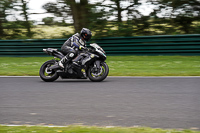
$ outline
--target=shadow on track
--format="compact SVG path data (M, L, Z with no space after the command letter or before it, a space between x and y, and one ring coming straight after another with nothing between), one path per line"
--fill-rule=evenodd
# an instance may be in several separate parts
M40 81L41 84L42 82L45 83L76 83L74 82L79 83L99 83L112 82L111 80L105 79L104 81L98 82L93 82L88 79L63 79L59 78L59 79L53 82L45 82L41 80Z

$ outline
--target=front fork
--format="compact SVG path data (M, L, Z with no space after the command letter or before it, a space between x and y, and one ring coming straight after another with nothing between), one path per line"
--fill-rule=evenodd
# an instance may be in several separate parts
M98 60L94 62L94 66L92 72L93 75L96 76L97 76L102 73L102 69L100 65L101 63L102 62Z

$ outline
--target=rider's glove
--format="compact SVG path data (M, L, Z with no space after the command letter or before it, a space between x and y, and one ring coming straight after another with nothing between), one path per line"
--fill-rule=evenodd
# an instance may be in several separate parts
M83 46L79 46L80 51L81 50L85 48Z

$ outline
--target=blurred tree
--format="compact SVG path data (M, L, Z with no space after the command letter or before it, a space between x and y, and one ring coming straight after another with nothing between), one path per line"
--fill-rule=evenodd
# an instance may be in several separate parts
M76 0L67 0L66 3L66 4L70 5L70 7L72 14L74 22L75 31L77 32L81 32L80 31L82 28L87 26L89 22L90 15L91 11L90 13L90 8L88 4L88 0L80 0L80 2L76 2Z
M42 21L42 23L43 21L45 25L50 25L54 24L54 18L52 17L45 17L47 18L43 18Z
M22 2L18 5L21 7L22 13L19 15L22 15L24 17L25 21L24 20L24 25L27 30L27 36L31 38L33 34L33 32L31 32L31 24L29 20L29 16L28 9L29 9L27 5L29 3L27 1L23 0L19 1Z
M131 12L135 12L136 10L134 7L134 6L139 4L139 0L133 0L135 1L129 0L131 1L123 0L110 0L110 4L106 4L108 3L104 4L102 2L101 6L104 7L111 8L110 12L111 11L112 11L114 15L114 12L117 12L117 17L116 15L117 21L118 22L122 22L122 12L124 11ZM106 0L104 0L105 3Z
M4 28L5 29L7 28L4 26L7 21L6 17L11 14L7 11L13 7L12 2L14 1L12 0L1 0L0 3L0 38L7 36L8 35L4 32Z
M57 17L62 17L64 21L65 20L69 19L69 17L71 14L71 12L69 6L64 3L65 2L61 0L57 0L57 3L51 3L53 2L45 3L47 4L43 5L43 8L48 12L46 13L51 13L55 15Z
M76 32L80 32L80 31L83 27L88 28L89 28L96 33L99 33L103 31L104 27L107 23L104 13L103 9L97 8L98 4L97 3L93 4L89 3L88 0L81 0L78 2L75 0L58 0L57 3L48 3L43 6L43 7L48 13L52 13L57 17L62 17L64 21L65 20L73 19L73 24L75 31ZM95 35L99 35L101 34L97 34Z
M158 5L157 9L154 10L154 16L162 18L169 19L170 20L170 24L177 28L177 29L182 31L186 34L193 33L192 22L199 20L200 16L200 1L198 0L160 0L149 0L152 4L157 5Z
M108 25L106 25L108 33L108 36L132 36L133 34L134 26L136 21L135 20L142 17L141 13L137 10L138 5L140 5L140 4L139 0L128 0L130 1L124 0L103 0L103 2L97 4L106 11L105 12L105 13L108 19L112 20L108 22ZM125 20L123 22L123 19L127 19ZM112 24L112 28L111 26Z
M68 19L69 15L72 16L74 22L73 22L75 30L75 32L80 32L80 31L82 28L87 26L89 21L88 20L90 19L88 19L90 15L90 9L91 9L88 3L88 0L80 0L80 2L76 2L75 0L58 0L57 3L48 3L43 6L43 8L47 10L47 12L51 13L55 13L53 14L58 17L63 17L64 19Z

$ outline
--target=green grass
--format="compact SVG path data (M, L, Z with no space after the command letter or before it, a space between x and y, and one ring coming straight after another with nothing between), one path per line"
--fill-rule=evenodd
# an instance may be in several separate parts
M108 64L110 68L110 75L115 76L113 75L124 76L122 75L131 76L200 76L200 56L124 56L120 57L108 57Z
M39 70L41 65L46 61L52 59L52 57L0 57L0 75L11 76L34 76L39 75Z
M106 61L110 69L109 76L200 76L200 56L108 56L107 60ZM52 59L52 57L0 57L0 75L12 76L19 76L23 75L28 76L35 76L39 75L39 70L41 65L46 61Z
M53 127L35 126L0 126L0 133L200 133L200 131L187 130L183 130L167 129L169 130L164 129L160 129L156 128L156 129L144 127L113 127L109 128L103 127L98 127L80 126L75 126L57 127Z

